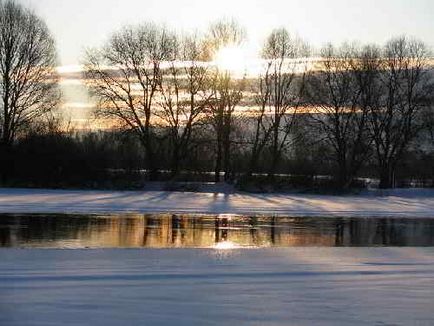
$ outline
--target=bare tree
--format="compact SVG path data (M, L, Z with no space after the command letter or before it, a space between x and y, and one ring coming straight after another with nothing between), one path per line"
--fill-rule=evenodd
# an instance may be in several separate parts
M2 147L10 146L18 134L31 124L54 109L59 101L59 91L57 87L57 76L55 72L56 60L56 54L54 41L45 23L31 11L12 1L0 1L0 94L1 98L0 107L0 140Z
M369 52L366 48L366 59L361 59L360 53L352 46L345 44L339 48L329 45L323 48L321 57L318 67L310 72L307 96L310 106L310 119L314 128L318 130L332 150L332 158L337 167L337 180L340 187L347 188L356 175L367 156L370 142L368 135L368 126L367 119L371 101L369 92L373 90L372 77L368 69L376 69L368 65L376 60L369 61Z
M214 68L211 85L213 96L210 107L211 109L212 123L216 133L216 151L215 174L215 181L219 183L221 170L223 169L225 173L225 181L229 181L232 178L231 159L232 136L234 112L236 107L241 100L243 95L244 81L234 77L231 71L221 71L218 66ZM241 44L245 38L245 31L233 20L222 20L210 26L208 38L208 57L211 58L223 48L236 46Z
M258 158L266 145L270 142L271 154L271 163L269 169L269 177L274 175L283 152L291 141L291 134L299 113L299 109L302 103L302 94L304 90L306 67L306 58L309 54L308 45L298 38L291 36L285 28L280 28L272 31L268 37L264 46L262 56L266 63L265 73L259 77L259 93L257 97L257 102L259 109L256 118L256 126L250 162L249 174L255 170Z
M204 117L204 111L209 105L212 94L209 88L209 66L203 62L204 58L204 42L195 35L180 37L173 58L169 61L169 66L164 72L164 78L161 90L161 100L158 102L162 110L155 113L161 119L163 123L162 127L168 130L169 141L171 152L171 167L172 177L176 176L180 167L185 160L189 152L191 144L192 134L194 130Z
M228 47L232 47L241 45L246 38L246 33L245 29L240 26L236 20L232 19L222 19L211 24L208 31L207 39L205 41L205 55L208 60L213 60L217 52L223 48Z
M394 186L394 178L395 170L404 152L423 126L422 117L425 108L430 105L430 97L432 90L432 80L428 72L428 53L426 45L418 40L405 37L400 37L391 40L385 45L382 63L381 85L383 93L381 100L377 105L371 109L370 115L371 129L375 147L375 151L380 177L380 188L390 188Z
M211 83L211 89L213 96L210 103L212 123L216 134L216 151L215 174L215 181L220 182L220 173L223 169L226 181L230 181L232 177L231 157L232 151L232 142L234 127L234 115L236 107L240 102L243 96L244 80L233 79L229 72L215 73Z
M161 90L162 76L161 66L164 61L172 59L176 43L175 36L162 26L151 23L132 27L127 27L114 34L108 42L102 49L89 51L85 60L86 71L85 76L88 84L94 96L98 98L99 102L97 114L101 117L112 119L121 123L122 127L132 131L138 136L145 149L148 172L152 180L157 176L155 136L152 120L154 118L155 100L157 93Z

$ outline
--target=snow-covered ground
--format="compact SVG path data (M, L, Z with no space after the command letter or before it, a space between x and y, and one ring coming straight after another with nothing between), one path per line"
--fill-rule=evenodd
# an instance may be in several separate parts
M429 248L289 248L272 250L42 250L0 250L0 325L229 325L434 325L434 251Z
M419 189L399 190L380 192L371 191L360 195L344 196L311 195L297 194L257 194L235 193L191 193L152 191L81 191L59 190L21 189L0 189L0 213L87 213L150 212L154 213L165 212L184 213L245 214L268 214L300 216L371 216L434 217L434 189Z
M98 250L40 250L0 249L0 325L257 325L434 325L434 248L293 248L271 249L238 249L216 246L216 249L128 250L114 249ZM299 216L368 216L434 217L434 190L402 190L379 193L369 192L356 196L333 196L282 194L209 193L94 191L79 191L12 189L0 189L0 213L74 213L161 212L235 214L277 214Z

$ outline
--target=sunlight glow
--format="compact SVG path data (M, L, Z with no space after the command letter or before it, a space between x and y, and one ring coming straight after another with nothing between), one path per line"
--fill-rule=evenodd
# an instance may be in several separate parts
M235 216L232 214L219 214L218 217L218 219L225 219L229 221L233 219L232 218Z
M96 106L92 103L86 102L65 102L62 104L62 108L66 109L70 108L71 109L91 109L95 107Z
M216 53L214 60L214 64L220 69L226 71L238 73L242 73L246 71L246 54L244 50L240 47L236 46L229 46L221 49Z
M81 65L63 65L65 66L60 66L56 67L56 71L60 74L75 73L82 72L84 71L84 67Z
M224 242L220 242L216 244L215 244L213 248L219 250L228 250L235 249L237 247L233 242L227 241L222 241Z

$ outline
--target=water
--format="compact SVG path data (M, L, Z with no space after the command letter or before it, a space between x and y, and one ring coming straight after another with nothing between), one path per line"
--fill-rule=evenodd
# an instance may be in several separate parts
M434 219L408 218L367 218L271 217L216 215L150 215L0 215L0 247L41 248L212 248L227 249L241 247L293 247L308 246L331 247L412 246L434 246Z

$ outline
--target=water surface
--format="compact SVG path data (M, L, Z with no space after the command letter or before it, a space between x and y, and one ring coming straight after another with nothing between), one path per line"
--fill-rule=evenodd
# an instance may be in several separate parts
M43 248L217 248L224 249L238 247L299 247L303 246L338 247L362 247L381 246L385 247L402 246L434 246L434 219L412 218L378 218L294 217L211 215L180 215L168 214L128 215L4 215L0 216L0 247Z

